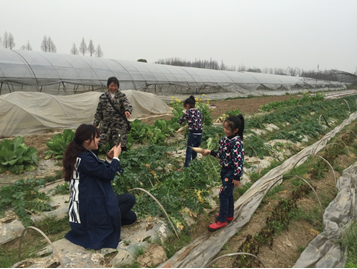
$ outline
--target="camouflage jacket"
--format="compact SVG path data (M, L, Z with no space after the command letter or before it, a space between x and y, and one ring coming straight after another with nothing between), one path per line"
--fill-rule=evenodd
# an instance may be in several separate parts
M94 120L93 125L98 126L101 122L101 126L114 126L125 121L125 111L129 111L131 114L133 109L127 98L125 94L118 90L112 100L112 102L115 107L120 113L120 115L114 110L108 99L110 97L110 93L108 92L103 93L99 98L99 101L96 112L94 116Z

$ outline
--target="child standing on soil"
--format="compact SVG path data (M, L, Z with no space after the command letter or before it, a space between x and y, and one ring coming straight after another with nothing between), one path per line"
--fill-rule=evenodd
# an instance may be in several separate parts
M202 114L199 110L195 108L195 99L192 95L185 100L183 105L187 112L179 119L178 123L183 124L187 119L189 133L188 137L185 162L183 167L188 167L191 160L194 160L197 156L197 152L193 151L191 147L199 147L201 142L202 136L202 131L203 119Z
M220 165L222 166L221 173L222 186L219 193L220 207L219 213L216 215L218 220L214 223L209 225L208 229L211 231L215 231L227 225L227 221L230 222L234 219L234 202L233 191L235 187L239 186L242 174L243 174L244 152L243 144L244 118L241 114L237 116L229 116L224 123L224 130L226 137L220 139L219 144L219 151L212 151L205 149L202 156L206 156L209 154L220 159Z

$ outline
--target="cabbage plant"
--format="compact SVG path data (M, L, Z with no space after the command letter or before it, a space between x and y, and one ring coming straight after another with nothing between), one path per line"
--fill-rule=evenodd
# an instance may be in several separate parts
M0 172L4 172L8 170L9 171L16 174L20 174L24 172L24 170L28 171L32 171L36 169L39 159L37 155L37 150L33 147L29 147L24 144L24 137L17 136L12 140L4 139L0 144Z

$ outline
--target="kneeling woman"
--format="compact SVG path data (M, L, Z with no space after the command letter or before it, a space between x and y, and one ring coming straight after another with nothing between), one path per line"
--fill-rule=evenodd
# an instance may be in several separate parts
M119 156L121 152L121 146L115 146L108 152L106 161L100 160L92 151L98 149L99 131L94 125L82 124L77 128L74 139L69 145L64 155L63 162L65 180L70 182L69 220L71 229L64 237L70 241L87 249L117 248L120 239L121 225L130 224L136 221L136 215L131 209L135 203L135 196L131 194L116 195L112 187L111 183L120 167Z

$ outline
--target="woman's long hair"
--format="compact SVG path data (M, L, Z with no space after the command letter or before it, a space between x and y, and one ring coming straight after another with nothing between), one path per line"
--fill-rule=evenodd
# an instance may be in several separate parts
M244 118L242 114L237 115L239 116L230 116L224 121L228 123L228 125L231 129L233 131L236 129L238 129L238 133L237 134L241 137L239 138L243 141L244 123Z
M65 181L70 181L73 174L75 164L78 156L80 152L87 151L83 145L84 141L90 139L90 143L95 137L99 137L99 132L96 126L88 124L81 124L76 130L74 139L69 144L64 154L63 161L62 161L64 173L64 177Z

